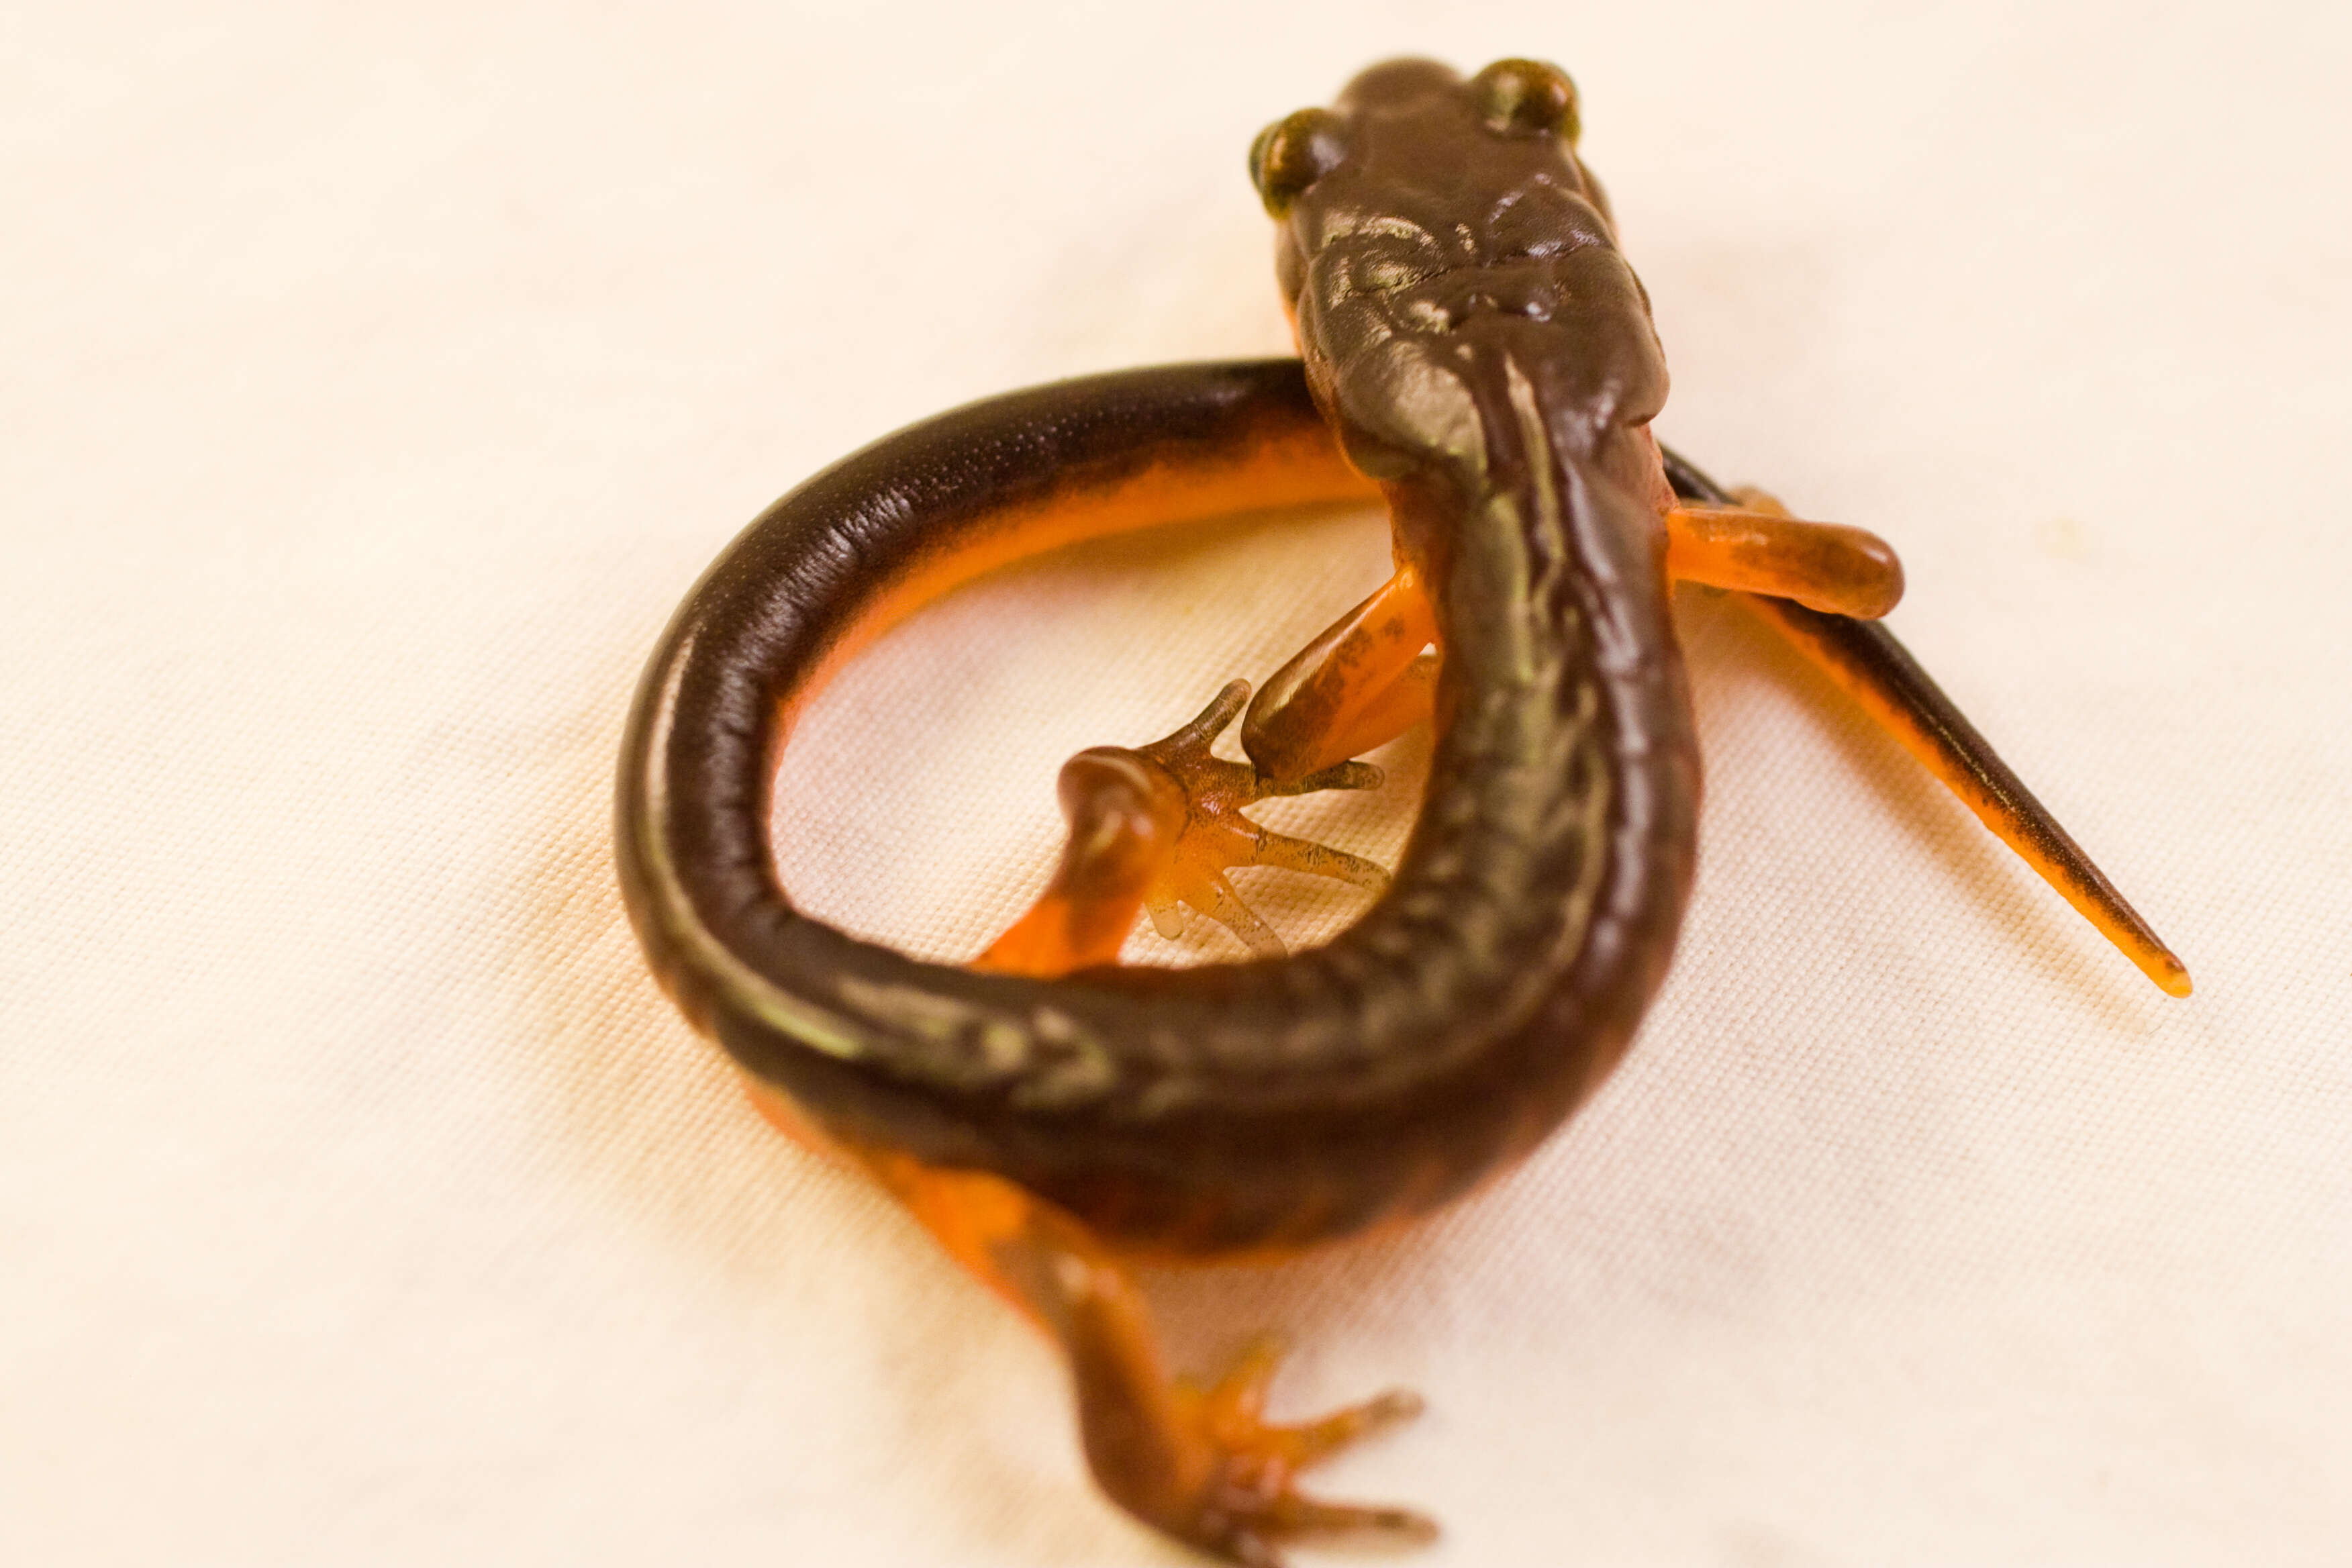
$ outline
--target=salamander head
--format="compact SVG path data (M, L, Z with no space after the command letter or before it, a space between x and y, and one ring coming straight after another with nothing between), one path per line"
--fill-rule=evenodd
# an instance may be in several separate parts
M1447 66L1427 59L1403 58L1380 63L1359 74L1344 89L1335 109L1303 109L1262 131L1250 151L1251 174L1272 216L1283 218L1298 195L1346 159L1354 124L1371 120L1421 121L1406 132L1409 140L1426 141L1433 123L1445 127L1434 140L1441 147L1456 141L1465 114L1497 135L1523 137L1563 153L1570 165L1580 126L1577 92L1570 79L1555 65L1512 58L1495 62L1466 82ZM1572 175L1580 183L1590 180L1578 166Z
M1268 127L1251 150L1251 175L1278 227L1277 269L1318 400L1339 418L1353 458L1372 475L1432 457L1480 467L1511 366L1534 388L1559 435L1641 425L1663 402L1665 376L1642 290L1618 253L1604 198L1573 150L1580 125L1576 89L1559 68L1523 59L1500 60L1465 79L1437 62L1406 59L1377 65L1354 79L1331 109L1305 109Z

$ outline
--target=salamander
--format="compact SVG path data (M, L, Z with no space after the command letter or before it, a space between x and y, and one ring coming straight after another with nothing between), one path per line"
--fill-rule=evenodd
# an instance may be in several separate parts
M1295 1426L1262 1417L1277 1355L1261 1345L1205 1387L1171 1375L1129 1263L1278 1254L1428 1212L1512 1163L1559 1125L1620 1060L1666 969L1692 882L1701 768L1668 595L1676 578L1735 590L1854 696L2169 993L2187 994L2188 973L1876 619L1901 595L1900 563L1874 534L1795 519L1762 492L1726 490L1653 438L1668 379L1645 294L1620 248L1607 200L1579 156L1576 89L1555 66L1513 58L1465 78L1427 60L1389 61L1265 131L1250 151L1300 359L1175 365L1066 382L982 401L891 435L805 481L752 522L693 587L649 661L627 729L618 778L617 863L627 906L653 971L690 1020L730 1054L755 1104L785 1131L876 1175L955 1257L1037 1323L1067 1354L1085 1455L1102 1490L1138 1519L1226 1562L1272 1563L1283 1540L1327 1530L1429 1533L1417 1512L1318 1500L1297 1489L1298 1470L1419 1405L1400 1392ZM776 873L768 825L778 756L810 695L866 641L928 600L1002 563L1073 541L1232 512L1380 498L1391 517L1395 575L1255 689L1237 681L1163 741L1082 752L1062 772L1070 843L1038 904L968 965L929 963L846 934L794 906ZM1265 796L1376 783L1361 753L1423 721L1434 727L1424 804L1393 869L1258 826L1243 809ZM1338 877L1378 890L1360 918L1323 947L1291 954L1225 878L1241 864ZM1229 928L1251 956L1176 971L1116 962L1139 912L1168 924L1188 905ZM1237 718L1245 763L1209 751Z

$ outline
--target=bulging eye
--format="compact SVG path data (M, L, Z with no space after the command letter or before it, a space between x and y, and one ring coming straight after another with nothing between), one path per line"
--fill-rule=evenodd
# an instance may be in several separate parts
M1324 109L1311 108L1298 110L1265 129L1253 144L1249 159L1251 177L1269 215L1278 218L1284 216L1297 197L1339 163L1344 153L1339 118Z
M1576 88L1567 74L1552 64L1527 59L1508 58L1491 63L1469 81L1469 87L1486 123L1496 132L1557 134L1574 142L1580 131Z

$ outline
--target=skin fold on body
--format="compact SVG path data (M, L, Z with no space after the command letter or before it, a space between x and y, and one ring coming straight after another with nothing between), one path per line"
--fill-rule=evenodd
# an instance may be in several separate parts
M1066 1352L1087 1462L1106 1493L1140 1520L1229 1562L1269 1563L1286 1537L1343 1529L1426 1534L1418 1514L1314 1500L1293 1485L1300 1468L1419 1406L1398 1393L1299 1426L1261 1418L1276 1356L1262 1346L1206 1388L1170 1375L1126 1262L1276 1254L1429 1211L1527 1153L1607 1077L1665 972L1692 879L1700 765L1667 597L1676 577L1741 591L2168 991L2186 994L2187 973L1881 626L1902 586L1893 551L1862 531L1795 521L1761 492L1727 492L1652 438L1668 380L1643 290L1618 247L1606 200L1575 153L1576 94L1556 67L1506 59L1466 79L1425 60L1372 67L1336 101L1270 126L1251 154L1302 360L1174 366L1060 384L977 404L892 436L807 481L740 535L687 598L647 668L621 758L617 855L626 902L654 971L689 1018L731 1053L758 1107L792 1134L872 1172L963 1262ZM1003 563L1076 540L1243 510L1381 497L1391 515L1396 574L1258 688L1234 683L1162 742L1080 752L1062 773L1070 842L1039 903L969 966L930 964L851 937L795 909L777 879L767 825L776 763L796 713L842 659L919 604ZM1242 808L1266 796L1377 783L1359 755L1424 721L1435 735L1423 812L1393 870L1258 826ZM1224 877L1263 864L1380 889L1361 919L1322 948L1291 955ZM1170 927L1186 905L1229 927L1254 957L1177 972L1116 964L1139 912ZM1237 716L1245 764L1209 752Z

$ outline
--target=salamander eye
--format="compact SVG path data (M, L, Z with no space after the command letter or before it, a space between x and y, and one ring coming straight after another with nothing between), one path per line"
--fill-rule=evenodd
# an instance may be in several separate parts
M1474 100L1489 127L1498 132L1559 134L1574 142L1580 132L1577 90L1567 74L1549 63L1508 58L1487 66L1467 83Z
M1339 163L1344 153L1339 118L1324 109L1303 109L1265 128L1253 143L1249 159L1251 177L1270 216L1281 218L1297 196Z

